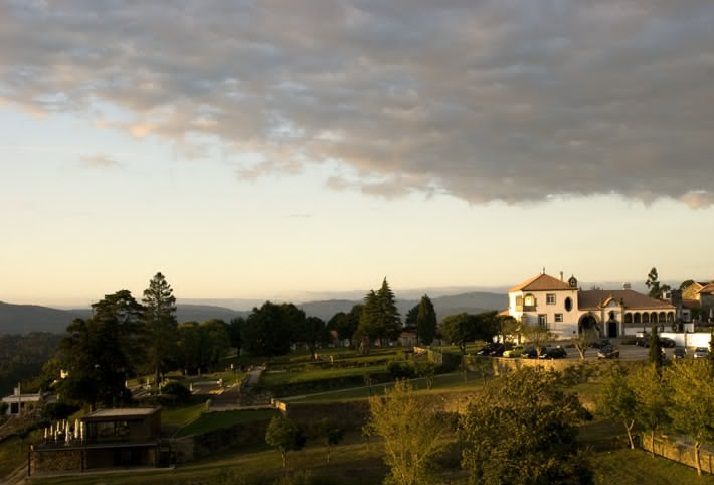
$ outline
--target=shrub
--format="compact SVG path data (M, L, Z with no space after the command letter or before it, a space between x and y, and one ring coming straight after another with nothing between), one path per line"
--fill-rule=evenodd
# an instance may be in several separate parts
M58 420L65 419L74 413L80 408L78 406L59 401L57 402L49 403L44 406L42 410L42 418L48 420Z
M174 396L175 402L180 403L184 403L190 400L191 396L191 391L183 384L179 382L175 381L171 381L162 387L162 393Z
M413 365L409 362L403 362L393 361L388 364L387 369L389 373L393 379L409 379L415 377L415 370Z

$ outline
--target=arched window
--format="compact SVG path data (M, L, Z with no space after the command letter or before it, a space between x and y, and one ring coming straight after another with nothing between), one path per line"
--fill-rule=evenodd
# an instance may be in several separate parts
M633 323L633 318L632 313L626 313L624 317L624 323L629 324Z
M641 314L638 312L634 314L634 322L635 324L639 324L642 323Z
M529 293L524 296L524 306L529 307L534 307L535 305L535 297L531 294Z
M642 316L642 323L645 324L646 324L650 323L650 314L648 313L643 313Z
M660 312L659 315L659 319L658 319L660 323L663 323L667 321L667 316L665 312Z
M569 312L572 310L572 300L570 297L566 297L564 302L564 306L566 311Z
M611 321L615 320L615 315L614 311L610 311L608 317L609 315L609 320Z
M667 321L670 323L674 323L675 316L674 312L669 312L668 315Z
M656 312L652 312L650 316L650 323L658 323L657 314Z

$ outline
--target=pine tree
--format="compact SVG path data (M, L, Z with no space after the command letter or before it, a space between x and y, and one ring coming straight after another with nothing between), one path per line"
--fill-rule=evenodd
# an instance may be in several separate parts
M417 331L419 343L420 342L426 345L430 345L434 339L436 333L437 317L433 305L429 297L425 294L421 298L418 308L417 319Z
M397 337L401 329L401 321L399 313L396 307L395 296L388 283L385 276L381 288L376 292L379 304L379 327L380 331L378 336L380 339L384 338L393 339Z
M149 282L149 286L144 292L143 302L145 307L145 321L147 337L147 352L148 362L155 375L155 385L159 386L161 375L166 369L171 356L175 354L175 349L178 337L176 314L176 299L170 286L162 273L158 272Z

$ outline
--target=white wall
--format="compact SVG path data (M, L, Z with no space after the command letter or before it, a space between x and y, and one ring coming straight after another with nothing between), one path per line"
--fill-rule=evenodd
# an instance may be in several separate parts
M709 342L711 338L711 334L707 333L680 333L664 332L660 333L660 337L670 338L676 342L677 346L696 347L704 347L709 348ZM686 346L685 343L685 337L686 339Z

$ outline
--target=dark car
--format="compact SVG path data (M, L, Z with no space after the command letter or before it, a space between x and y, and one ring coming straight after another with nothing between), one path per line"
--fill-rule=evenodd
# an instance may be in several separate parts
M489 343L477 352L477 355L484 356L496 356L500 357L506 349L505 345L501 343Z
M673 354L673 358L676 359L681 359L685 358L686 354L686 349L682 347L678 347L674 349Z
M600 349L600 348L612 345L609 339L601 339L597 341L590 344L589 347L594 348Z
M614 359L619 358L619 350L617 350L611 346L604 346L599 349L597 355L598 359Z
M540 357L542 359L552 359L565 358L567 355L565 349L559 346L550 347L541 352Z
M635 343L635 345L647 348L649 347L649 338L647 337L637 337Z
M660 337L660 343L662 347L667 348L672 348L676 347L676 342L672 339L664 337Z
M537 358L538 354L538 353L535 347L531 346L525 348L521 355L522 358L531 358L529 359ZM541 348L541 352L542 352L546 349L542 348Z

